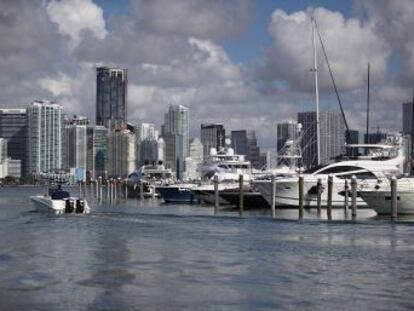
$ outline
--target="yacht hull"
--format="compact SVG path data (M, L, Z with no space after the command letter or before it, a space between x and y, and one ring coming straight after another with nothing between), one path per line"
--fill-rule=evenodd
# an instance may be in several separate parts
M376 211L380 215L391 215L391 195L390 191L377 191L373 190L371 191L361 191L360 193L362 197L369 207ZM414 215L414 191L398 191L397 198L397 209L398 215Z
M199 198L196 197L194 193L192 193L190 188L185 187L177 185L173 185L169 186L160 186L156 188L156 192L159 193L160 197L167 203L198 203L200 202Z
M299 204L299 190L298 179L289 179L287 180L276 180L276 186L275 203L277 207L297 207ZM317 207L317 193L316 188L317 184L317 180L304 180L304 207ZM333 185L332 198L332 208L343 208L345 203L344 189L345 185L344 180L336 179ZM257 181L253 184L260 192L270 206L272 199L272 185L271 181ZM327 205L327 181L322 180L322 187L321 206L325 208ZM359 196L357 199L357 204L359 208L367 207L367 204ZM349 195L349 206L351 201L350 194Z

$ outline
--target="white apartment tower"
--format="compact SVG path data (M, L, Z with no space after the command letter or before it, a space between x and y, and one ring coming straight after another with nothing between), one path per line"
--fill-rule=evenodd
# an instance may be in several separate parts
M63 165L62 157L63 149L63 137L64 115L63 107L48 101L35 101L27 108L28 128L28 146L27 150L28 154L27 174L34 174L42 172L51 172L61 170Z

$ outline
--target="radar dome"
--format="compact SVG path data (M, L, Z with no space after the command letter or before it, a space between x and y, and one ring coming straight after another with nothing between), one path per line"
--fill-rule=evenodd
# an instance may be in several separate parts
M232 156L234 155L234 149L232 148L228 148L227 151L227 155Z
M230 138L226 138L225 140L225 144L227 145L231 145L231 139Z
M213 156L217 155L217 151L216 148L211 148L210 151L210 155Z

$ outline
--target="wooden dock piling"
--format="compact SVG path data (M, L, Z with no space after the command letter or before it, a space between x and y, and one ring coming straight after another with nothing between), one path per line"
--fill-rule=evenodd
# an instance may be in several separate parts
M332 218L332 201L333 183L333 179L332 175L329 175L328 178L328 185L327 202L327 216L328 220L331 220Z
M354 219L357 215L357 180L355 175L353 175L351 179L351 192L352 200L351 198L352 212L352 216Z
M349 197L349 184L348 179L345 179L344 192L344 213L346 217L348 214Z
M397 189L397 178L394 176L392 176L391 181L391 219L395 220L398 216L397 202L398 198Z
M128 198L128 188L126 180L124 180L125 194L125 200L129 199Z
M318 178L317 183L317 214L320 215L321 213L321 209L322 191L322 182L321 178Z
M144 184L142 180L140 180L139 183L140 199L143 200L144 198Z
M219 182L218 177L216 174L214 177L214 192L215 198L214 211L214 215L218 215L217 214L219 207Z
M304 179L303 175L300 175L298 180L299 184L299 217L300 219L303 218L304 208Z
M272 218L275 218L276 216L275 208L276 202L276 184L275 177L273 174L271 180L272 185L271 198L271 202Z
M98 181L99 187L99 191L98 200L101 201L102 199L103 189L102 189L103 187L102 182L102 178L103 177L99 176Z
M244 203L243 178L243 174L240 174L239 177L239 216L243 216Z

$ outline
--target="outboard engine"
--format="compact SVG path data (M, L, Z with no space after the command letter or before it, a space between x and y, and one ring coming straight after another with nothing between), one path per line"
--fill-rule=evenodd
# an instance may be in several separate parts
M76 200L76 208L75 212L78 213L84 213L85 207L85 201L81 199L77 199L79 200Z
M66 199L65 202L65 213L73 213L75 209L75 201L71 199Z

